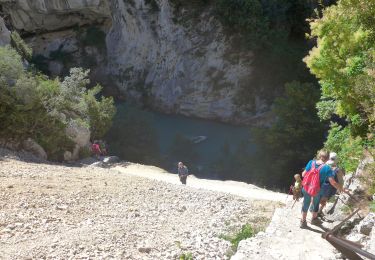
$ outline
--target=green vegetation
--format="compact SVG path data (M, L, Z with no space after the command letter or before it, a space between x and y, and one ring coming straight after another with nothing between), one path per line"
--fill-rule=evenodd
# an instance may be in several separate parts
M340 0L337 5L328 8L324 10L322 18L311 21L311 36L317 38L317 47L313 48L309 55L304 59L313 74L317 76L322 87L322 94L321 101L324 105L320 104L321 114L325 114L325 118L334 113L348 120L352 135L365 136L367 132L373 132L375 128L375 75L374 71L375 65L375 2L363 0Z
M80 40L83 45L86 46L93 46L99 49L100 50L105 50L106 46L105 37L106 39L106 34L99 28L95 26L89 26L83 33L80 29L79 32L83 34L83 36Z
M221 235L220 238L231 242L232 246L232 251L233 253L237 251L238 246L239 242L243 240L251 237L255 235L256 233L250 224L245 224L247 225L243 225L241 229L238 233L231 235Z
M324 10L321 18L315 19L310 22L311 30L311 37L317 38L317 46L313 48L304 60L314 75L318 77L322 90L320 101L317 105L319 117L323 120L330 120L340 117L344 124L332 123L325 147L338 153L341 164L347 171L353 171L363 156L363 148L373 153L375 124L375 42L375 2L364 0L340 0L337 4Z
M61 45L57 50L53 51L51 51L49 55L52 60L56 60L62 62L64 66L67 66L72 62L73 58L72 54L63 50L63 45ZM42 61L43 61L40 57L39 59ZM40 60L35 60L38 61Z
M264 36L267 29L267 22L266 18L263 13L262 4L257 0L244 0L240 1L226 0L218 0L216 5L216 9L218 16L221 20L223 24L242 33L246 38L247 44L253 44L257 39L261 41Z
M332 123L327 139L324 146L327 150L331 151L335 151L338 155L339 161L340 166L344 168L347 172L353 172L358 166L358 164L363 156L363 148L364 142L360 136L354 137L350 134L350 129L347 127L342 127L335 123Z
M273 186L282 186L287 187L291 179L285 178L285 176L291 176L296 173L299 173L306 162L314 156L316 150L320 148L323 141L325 127L320 121L316 113L315 105L319 98L320 93L317 86L307 83L293 82L285 85L285 95L276 99L273 108L273 113L277 119L270 128L257 128L253 129L254 141L258 149L255 155L251 158L249 167L255 167L257 173L253 173L260 184L265 184Z
M156 0L145 0L145 4L149 5L150 6L152 11L155 12L159 11L160 9L158 3L157 4Z
M0 136L7 139L23 140L30 137L38 142L46 151L51 160L62 160L63 152L72 148L74 143L66 135L65 130L68 125L74 123L88 127L98 137L102 137L110 125L110 121L114 114L113 102L111 98L102 98L100 102L95 99L94 95L101 91L99 86L89 92L86 87L89 83L87 77L89 72L78 68L71 69L70 75L61 82L57 79L52 80L44 75L30 71L24 68L22 58L12 47L6 47L0 47L0 119L2 123L0 127ZM101 124L97 126L102 120L108 125ZM97 106L103 109L97 112Z
M371 212L375 212L375 201L373 201L371 202L369 207Z
M191 252L187 252L189 253L184 253L180 255L179 260L193 260L193 256Z
M25 59L29 61L31 60L32 56L32 50L22 39L19 34L15 31L14 30L11 34L11 43L12 47L16 49L19 54Z

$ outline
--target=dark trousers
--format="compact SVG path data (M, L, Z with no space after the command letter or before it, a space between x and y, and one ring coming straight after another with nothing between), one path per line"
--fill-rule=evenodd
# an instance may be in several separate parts
M185 175L186 176L183 175L178 177L180 177L180 179L181 183L185 185L186 185L187 176Z

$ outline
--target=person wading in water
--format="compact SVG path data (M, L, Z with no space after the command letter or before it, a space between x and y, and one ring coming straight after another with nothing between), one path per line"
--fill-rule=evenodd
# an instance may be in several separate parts
M188 174L189 174L188 169L182 162L179 162L178 165L178 173L180 180L182 184L186 185L186 182Z

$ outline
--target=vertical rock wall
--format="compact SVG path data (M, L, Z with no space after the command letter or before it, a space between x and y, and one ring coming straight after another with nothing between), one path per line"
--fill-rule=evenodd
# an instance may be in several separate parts
M22 32L27 32L27 41L32 47L39 63L53 75L61 75L67 72L69 68L79 66L91 69L92 79L99 80L106 89L117 89L129 100L135 100L163 112L180 114L235 123L253 123L265 118L268 108L261 99L256 98L255 110L251 113L244 111L236 105L234 100L239 89L251 79L253 70L253 55L252 51L242 52L233 46L230 37L224 33L220 22L216 19L210 6L177 9L167 0L22 0L0 0L0 5L14 28ZM85 43L86 29L95 26L105 33L105 48L98 48L95 44L96 38L91 37L92 45ZM77 24L82 29L77 31Z

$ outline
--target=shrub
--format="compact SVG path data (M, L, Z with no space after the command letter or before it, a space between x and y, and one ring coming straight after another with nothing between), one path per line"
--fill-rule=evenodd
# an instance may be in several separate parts
M116 111L115 110L113 98L100 97L99 101L96 97L101 91L102 89L100 85L96 85L96 86L88 91L85 96L85 102L87 105L88 118L89 120L91 135L92 139L98 139L104 136L105 133L111 128L112 124L112 119Z
M350 172L355 171L359 163L363 156L363 145L364 143L361 137L352 137L349 128L340 126L337 124L332 124L326 141L324 146L327 150L332 151L337 153L339 161L341 167Z
M180 255L179 260L193 260L193 256L191 252L187 252L189 253L184 253Z
M66 66L70 63L72 62L73 58L72 54L63 50L62 51L63 46L60 46L57 50L53 51L51 51L49 55L52 60L56 60L61 62ZM40 57L37 61L41 61Z
M84 125L90 128L92 123L102 120L109 125L114 113L113 101L105 98L95 102L95 96L101 88L97 86L94 91L87 91L86 87L89 82L87 78L89 72L76 68L71 69L70 75L61 82L57 79L51 80L45 76L40 74L35 74L24 69L21 57L15 50L9 47L0 47L0 119L2 123L0 125L0 137L22 140L30 137L38 142L46 151L50 159L55 160L59 160L63 158L63 151L72 149L74 144L66 135L65 131L67 124L73 121ZM97 137L101 137L108 128L101 126L98 131L94 131ZM101 108L93 114L93 107Z
M87 28L87 29L84 33L84 35L81 41L84 46L94 46L98 48L100 50L104 50L106 47L106 41L105 43L106 34L102 30L95 26L91 26Z
M251 237L255 235L256 232L255 232L250 224L246 224L242 226L241 230L237 233L233 235L221 235L220 238L224 239L231 242L233 252L236 252L238 247L239 242L243 240Z
M32 59L32 49L27 45L16 31L13 31L11 34L11 44L20 55L25 59L29 61Z
M216 9L217 15L224 25L229 27L245 36L247 44L251 45L256 41L260 41L264 37L267 32L267 26L268 28L267 20L263 14L262 6L258 0L218 0L216 4Z

